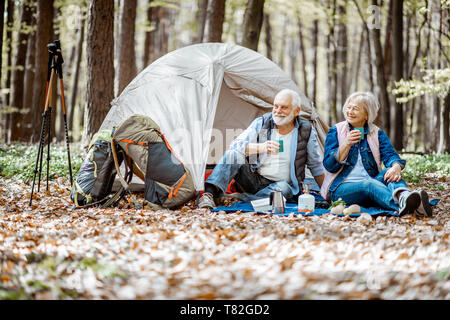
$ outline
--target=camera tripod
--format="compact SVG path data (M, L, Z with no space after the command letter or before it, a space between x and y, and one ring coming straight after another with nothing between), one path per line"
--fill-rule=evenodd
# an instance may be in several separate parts
M29 204L30 207L32 203L36 177L37 173L39 173L38 187L38 193L40 190L43 156L45 145L44 147L45 135L47 139L47 180L46 189L48 192L49 186L50 149L51 140L52 112L52 108L56 107L56 99L57 77L59 78L61 94L62 109L63 113L65 136L71 187L72 185L72 172L70 152L65 102L64 95L62 68L64 61L62 56L60 42L59 40L55 40L54 42L47 45L49 54L46 91L44 111L42 115L42 123L37 156L35 166L32 187Z

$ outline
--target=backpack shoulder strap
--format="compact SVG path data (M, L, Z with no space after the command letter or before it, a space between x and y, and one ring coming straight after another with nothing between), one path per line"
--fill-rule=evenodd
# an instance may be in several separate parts
M118 161L117 153L116 148L116 143L114 139L115 138L111 138L111 146L114 162L116 169L117 174L122 185L123 189L124 190L120 190L115 194L122 193L123 193L123 195L128 191L132 198L135 206L136 208L140 208L136 200L129 190L129 186L122 175ZM133 168L131 168L132 172ZM124 162L127 163L127 161ZM135 167L137 166L132 166Z

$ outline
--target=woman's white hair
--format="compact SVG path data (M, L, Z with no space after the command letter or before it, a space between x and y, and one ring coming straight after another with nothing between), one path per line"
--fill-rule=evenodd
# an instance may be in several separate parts
M290 95L291 97L291 103L293 106L295 111L295 108L300 108L301 106L301 99L298 93L293 90L289 89L283 89L277 93L275 97L275 98L279 96Z
M348 97L343 106L342 111L347 120L347 116L346 112L348 104L351 102L358 105L362 105L368 116L368 120L367 121L370 129L372 125L376 118L380 107L378 100L375 95L370 92L355 92Z

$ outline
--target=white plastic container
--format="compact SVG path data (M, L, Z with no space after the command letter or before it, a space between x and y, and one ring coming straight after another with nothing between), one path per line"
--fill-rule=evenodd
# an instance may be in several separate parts
M252 205L254 210L257 211L268 211L272 209L271 205L270 204L270 199L268 198L263 198L265 199L260 199L252 201L251 202Z
M304 189L303 194L299 196L298 201L298 212L304 212L308 213L310 212L314 212L315 206L315 200L314 196L309 193L309 189L307 184L304 184Z

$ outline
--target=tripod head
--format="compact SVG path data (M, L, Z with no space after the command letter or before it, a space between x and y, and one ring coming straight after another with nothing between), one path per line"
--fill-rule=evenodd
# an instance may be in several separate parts
M59 40L54 40L54 42L47 45L49 53L49 69L48 74L50 75L52 67L53 69L54 67L56 71L59 76L60 80L62 77L62 65L64 62L62 55L61 49L61 45Z
M57 50L57 47L55 43L50 43L47 45L48 49L48 50L51 55L55 55Z

